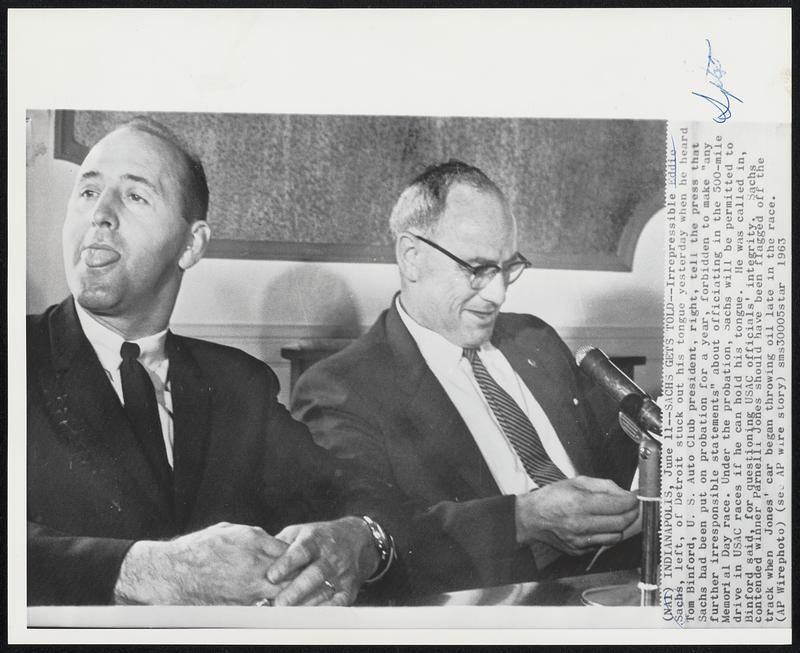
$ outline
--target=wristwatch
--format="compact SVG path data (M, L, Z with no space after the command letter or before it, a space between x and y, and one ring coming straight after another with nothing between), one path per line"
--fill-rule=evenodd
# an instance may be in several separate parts
M369 516L363 515L361 518L365 523L369 529L378 554L379 560L378 565L375 571L364 583L373 583L381 579L388 571L396 555L394 541L390 534L387 534L382 527Z

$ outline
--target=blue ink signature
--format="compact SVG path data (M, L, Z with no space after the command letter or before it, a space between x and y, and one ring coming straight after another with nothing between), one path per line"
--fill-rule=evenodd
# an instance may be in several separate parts
M670 175L672 179L672 184L674 187L677 186L677 166L676 147L674 142L674 138L670 132L670 137L672 145L671 157L670 166Z
M708 83L717 88L722 94L722 98L716 98L696 92L691 92L696 96L706 100L710 103L719 111L719 115L712 119L721 125L733 116L730 109L732 99L742 103L744 102L738 97L734 95L723 86L722 77L727 73L722 67L720 61L713 56L710 41L706 39L708 47L707 64L705 73Z

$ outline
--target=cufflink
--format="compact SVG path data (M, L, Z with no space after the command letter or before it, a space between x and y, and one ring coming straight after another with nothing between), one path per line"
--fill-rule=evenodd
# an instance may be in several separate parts
M537 365L535 361L529 358L528 357L527 362L528 364L533 367L537 367Z
M577 397L573 397L573 399L572 400L574 405L577 406L579 405L579 400Z

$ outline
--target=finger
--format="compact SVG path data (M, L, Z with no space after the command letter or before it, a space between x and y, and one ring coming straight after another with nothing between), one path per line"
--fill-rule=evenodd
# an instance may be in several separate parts
M563 551L572 556L581 556L596 550L600 547L585 544L585 537L584 539L584 544L577 542L565 542L562 547Z
M289 544L279 539L268 534L264 533L261 539L260 545L262 550L269 556L273 558L278 558L284 554L289 548Z
M593 549L602 546L614 546L622 541L622 534L621 530L616 532L599 533L588 536L583 548Z
M332 606L347 606L352 604L355 598L350 594L346 592L337 592L334 596L328 603Z
M297 537L301 530L302 525L294 524L286 527L277 534L275 535L276 539L280 540L286 543L290 543L294 541Z
M347 592L341 591L332 596L323 594L316 594L310 598L303 601L301 605L304 607L338 607L350 605L351 601L350 595Z
M261 599L270 599L272 602L277 597L279 593L289 585L289 582L282 583L277 585L272 584L265 580L262 580L256 584L252 592L252 600L247 601L247 603L254 603Z
M250 545L260 547L267 553L273 557L281 554L289 546L284 542L267 533L264 529L258 526L239 525L235 525L235 532L229 534L241 542L246 542Z
M318 593L313 595L309 598L304 599L299 605L306 607L323 606L329 604L329 598L326 594Z
M589 493L582 505L586 513L597 515L616 515L626 513L632 510L638 510L638 499L633 493L623 490L619 493Z
M582 489L595 493L604 493L615 494L620 492L624 493L628 491L623 489L614 482L608 479L599 478L587 476L577 476L570 481Z
M285 606L294 605L300 605L305 601L310 599L317 594L322 594L326 592L324 584L325 577L323 572L318 565L311 565L306 568L280 592L278 594L275 599L275 605Z
M595 534L582 536L576 536L564 543L564 548L570 555L577 556L595 552L604 546L612 546L620 542L620 533L599 533Z
M604 494L606 500L616 499L629 502L632 497L637 497L637 492L630 490L621 487L611 480L584 476L580 476L572 479L576 486L585 491L591 493L591 496L600 497Z
M637 521L641 519L641 511L640 506L637 501L637 505L630 510L626 512L621 515L625 522L623 529L629 527Z
M625 513L617 515L597 515L589 516L580 520L580 527L573 528L573 532L580 535L587 535L611 532L621 532L636 520L638 513L638 508L634 509Z
M630 525L625 528L624 532L625 538L627 538L637 534L642 531L642 514L641 510L640 510L634 521Z
M342 591L333 593L327 588L323 586L323 591L315 594L311 597L303 601L302 606L324 606L347 605L347 593Z
M346 592L337 592L333 597L320 603L321 606L338 607L346 606L350 605L353 601L350 595Z
M286 605L309 607L325 605L329 605L334 595L323 585L320 589L311 592L291 603L287 603ZM284 595L281 600L281 605L285 599L286 601L286 596Z
M267 574L268 580L273 583L278 583L289 578L300 570L308 566L317 556L317 552L313 548L313 541L307 540L296 540L290 544L286 550L273 564Z

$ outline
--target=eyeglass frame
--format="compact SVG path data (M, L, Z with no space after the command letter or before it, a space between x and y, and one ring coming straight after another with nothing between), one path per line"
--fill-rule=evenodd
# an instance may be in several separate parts
M418 239L444 254L470 273L470 285L473 290L481 290L489 285L499 272L504 275L506 285L510 285L516 281L526 269L532 268L532 263L525 257L520 252L516 252L513 259L506 268L500 265L494 263L490 263L474 266L461 259L443 247L428 239L412 232L406 232L410 235ZM475 281L480 278L485 270L495 270L494 274L483 285L475 286ZM508 275L508 268L519 264L523 264L519 274L511 280Z

